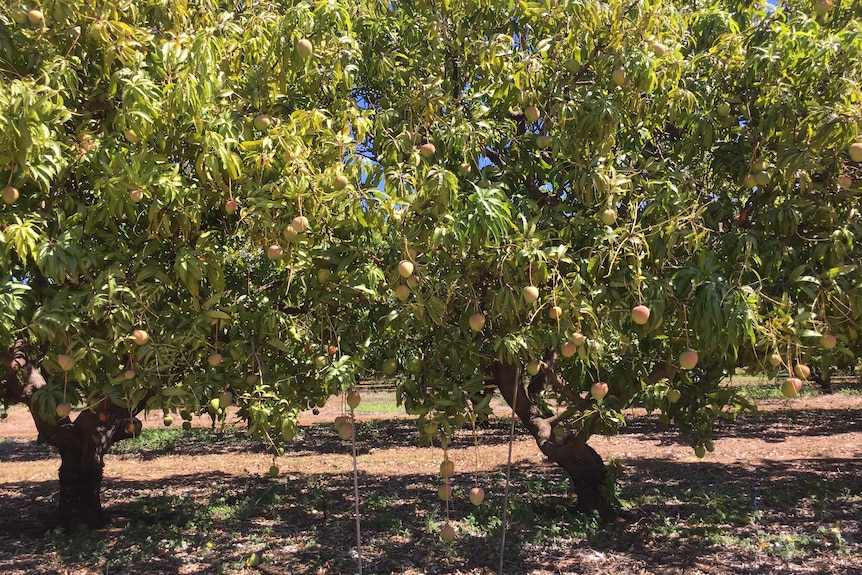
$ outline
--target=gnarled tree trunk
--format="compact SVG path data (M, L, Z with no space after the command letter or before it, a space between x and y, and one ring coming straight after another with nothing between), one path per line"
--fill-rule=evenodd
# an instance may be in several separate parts
M113 443L140 434L141 422L133 416L140 411L144 404L133 410L123 409L104 400L94 407L80 412L73 422L68 416L52 422L43 418L35 399L36 392L48 385L41 373L31 362L25 340L18 340L13 348L11 356L3 355L0 359L6 368L6 377L0 386L0 393L9 403L22 403L28 406L41 440L57 448L61 457L59 476L60 487L58 499L58 524L66 528L74 528L80 525L98 526L106 522L101 507L100 494L104 463L104 455Z
M577 495L577 504L579 509L586 512L597 511L603 520L612 520L618 515L602 492L602 485L606 477L606 470L602 459L587 442L591 433L566 434L560 437L554 434L554 428L558 423L558 416L545 413L536 405L534 399L538 392L533 393L524 387L520 367L513 364L499 363L494 366L492 373L493 380L505 400L513 409L517 417L534 438L542 453L568 473L571 479L573 492ZM554 354L547 357L542 373L533 378L537 384L544 386L546 380L556 378L554 371Z
M100 493L103 470L102 456L86 441L82 441L72 448L60 448L61 464L59 472L60 491L58 497L58 517L60 524L68 528L76 524L85 524L91 526L97 526L103 523L104 519L101 508Z
M136 420L132 421L127 411L122 411L115 417L100 415L106 413L87 410L80 413L74 423L62 421L60 426L64 433L63 440L52 443L58 447L61 458L61 465L59 471L58 522L67 529L81 524L96 526L106 523L107 518L102 514L100 495L104 464L104 456L111 445L117 441L137 435L140 431L140 422Z

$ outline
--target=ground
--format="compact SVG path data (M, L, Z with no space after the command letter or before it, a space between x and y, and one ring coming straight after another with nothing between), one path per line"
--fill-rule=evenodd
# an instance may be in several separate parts
M569 573L725 575L750 574L859 574L862 568L862 395L832 394L791 400L760 399L761 417L719 424L715 451L699 461L679 434L634 410L623 433L610 439L594 438L591 443L620 475L623 520L607 526L573 513L564 475L544 460L531 438L516 431L503 573L536 575ZM109 528L70 535L49 529L59 460L49 448L35 443L33 425L24 409L13 410L0 429L0 572L7 575L121 573L337 574L357 572L351 445L339 439L331 423L341 406L334 401L317 416L303 413L301 433L279 460L280 476L267 477L273 457L234 428L212 433L208 419L196 420L194 431L165 430L155 415L146 422L147 434L136 443L124 442L106 461L103 503L115 520ZM384 399L366 394L357 440L364 574L492 574L498 571L509 430L505 407L498 405L499 418L476 432L463 430L448 453L456 464L455 493L448 506L438 498L440 447L420 447L414 421L396 417ZM473 508L465 494L477 482L487 491L486 503ZM437 534L447 515L459 534L454 542L446 545ZM246 564L251 552L259 553L261 565L251 568Z

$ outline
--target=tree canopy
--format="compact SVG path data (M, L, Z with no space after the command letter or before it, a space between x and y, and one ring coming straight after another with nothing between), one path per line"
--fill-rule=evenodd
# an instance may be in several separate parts
M850 2L791 0L776 6L761 0L587 0L504 2L461 0L282 2L45 1L40 4L14 3L0 15L0 177L6 183L0 215L0 342L28 339L46 384L29 396L8 382L3 399L27 403L44 425L57 425L56 406L67 403L89 409L197 411L228 390L256 432L276 446L293 433L297 413L384 371L399 374L398 393L408 413L419 415L424 437L445 437L472 415L488 415L488 394L502 370L526 368L538 384L528 393L537 439L561 447L623 426L623 409L641 403L687 433L699 454L711 446L711 425L722 409L746 407L720 380L741 366L753 373L856 363L862 326L860 182L862 178L862 5Z

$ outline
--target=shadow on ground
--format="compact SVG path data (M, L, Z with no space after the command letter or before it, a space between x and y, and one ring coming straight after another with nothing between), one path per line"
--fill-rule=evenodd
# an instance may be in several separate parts
M2 439L0 442L0 461L4 462L23 461L36 461L50 459L56 457L56 449L49 445L39 442L34 439Z
M826 436L838 433L847 433L862 432L862 410L854 409L821 409L805 411L789 408L744 415L735 421L720 418L716 423L714 433L716 438L758 439L775 442L784 442L788 435L803 436ZM687 443L675 428L662 425L656 417L636 417L628 420L627 425L622 431L623 434L642 434L667 444L682 442Z
M508 574L563 573L748 574L831 573L850 575L862 550L862 462L852 459L788 460L760 466L641 459L628 462L621 484L623 498L633 503L623 522L601 526L593 518L574 513L566 476L547 464L522 465L513 470L504 571ZM345 474L292 474L274 478L205 473L176 475L145 482L106 478L102 499L114 522L109 528L68 534L51 529L57 483L37 481L0 484L0 572L11 575L60 573L86 567L101 573L292 573L298 575L355 573L356 569L352 476ZM436 492L440 477L419 474L394 476L360 473L364 573L490 573L498 568L505 469L496 467L479 475L487 495L485 503L474 508L465 497L473 478L457 476L448 514L460 533L450 545L437 535L448 511ZM396 440L404 446L416 441L409 421L375 422L376 442ZM331 430L312 425L296 449L326 454L337 449ZM817 432L824 424L857 425L844 417L818 412L816 420L794 413L795 433ZM761 436L765 425L775 425L789 415L774 412L772 422L752 421L737 427L736 437ZM191 442L171 446L170 452L200 453L202 436ZM229 456L240 451L226 434L216 448ZM262 564L252 571L244 564L252 551L261 555ZM641 418L629 430L652 434L649 420ZM26 457L28 447L5 446L11 457ZM505 435L505 426L497 422L486 429L492 437Z

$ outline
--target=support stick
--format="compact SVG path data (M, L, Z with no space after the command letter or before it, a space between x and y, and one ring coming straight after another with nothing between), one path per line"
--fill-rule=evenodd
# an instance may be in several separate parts
M515 390L513 394L511 423L509 440L508 455L504 493L504 499L503 514L501 532L501 538L500 555L498 575L503 575L506 531L507 529L507 523L509 496L509 491L511 476L511 471L513 447L516 413L516 406L520 383L520 379L517 380Z
M353 424L352 445L353 475L354 499L356 530L357 554L357 559L358 575L362 575L363 570L362 565L361 536L361 528L359 504L358 469L357 462L356 439L356 429L354 411L352 407L350 411L351 417L351 423Z

